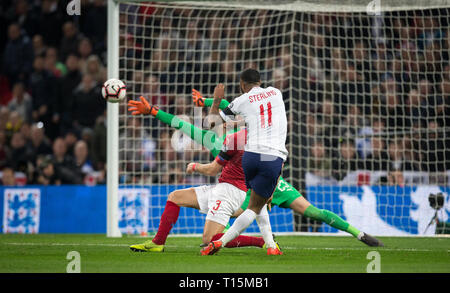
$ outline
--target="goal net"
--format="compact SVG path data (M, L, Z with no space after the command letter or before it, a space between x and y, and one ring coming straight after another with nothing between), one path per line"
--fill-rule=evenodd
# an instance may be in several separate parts
M221 1L159 2L119 1L119 77L127 86L127 99L137 99L142 95L162 110L201 128L209 108L194 107L190 93L194 87L206 97L212 97L214 87L220 82L226 85L226 97L229 102L239 95L239 73L246 68L255 68L261 72L263 86L274 86L282 91L288 118L287 147L289 154L282 176L315 206L332 211L364 231L377 235L429 235L443 232L450 215L450 70L449 63L450 41L450 1ZM185 174L188 162L208 163L214 158L206 148L192 141L188 135L152 117L130 116L124 100L119 106L119 226L122 232L129 234L156 232L168 195L174 190L217 182L216 178ZM289 209L274 207L270 213L273 232L338 232L334 228L307 219ZM182 208L177 224L172 229L173 234L202 233L205 216L193 209ZM246 232L259 232L254 223Z

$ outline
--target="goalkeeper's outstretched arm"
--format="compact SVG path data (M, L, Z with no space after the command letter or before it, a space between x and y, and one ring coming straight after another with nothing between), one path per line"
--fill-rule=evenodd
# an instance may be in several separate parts
M218 155L221 149L223 141L212 131L201 129L184 120L183 120L176 116L166 112L154 106L151 106L145 98L141 96L139 101L130 100L128 104L128 111L132 112L132 115L139 115L143 114L148 115L152 115L163 123L183 132L196 142L209 150L214 157Z

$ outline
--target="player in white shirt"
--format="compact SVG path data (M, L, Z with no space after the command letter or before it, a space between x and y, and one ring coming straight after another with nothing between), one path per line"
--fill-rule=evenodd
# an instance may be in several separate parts
M260 73L253 69L247 69L240 75L240 86L243 94L234 100L229 106L219 113L219 105L224 95L224 86L219 83L214 92L214 101L210 114L219 114L225 122L231 120L237 115L243 116L247 130L247 137L242 162L247 187L252 190L248 207L236 220L230 228L219 240L211 242L201 250L201 255L212 255L222 247L242 233L253 221L263 208L270 200L279 178L283 164L287 157L288 153L285 146L287 131L287 121L284 103L281 92L274 87L261 88Z

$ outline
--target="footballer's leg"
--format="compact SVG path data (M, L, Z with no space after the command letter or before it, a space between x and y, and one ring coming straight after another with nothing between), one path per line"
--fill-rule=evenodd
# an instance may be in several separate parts
M281 158L270 156L275 159L269 161L267 156L263 161L261 154L245 152L242 158L242 165L244 170L247 187L252 188L248 207L236 220L227 232L217 241L213 241L206 247L202 249L202 255L210 255L216 253L219 249L238 236L253 222L266 204L274 191L280 175L283 162ZM274 242L272 243L267 243L270 249L277 249L277 248Z
M289 208L296 212L314 220L323 222L337 229L348 233L369 246L383 246L382 242L368 234L359 230L331 211L323 209L318 209L304 198L301 193L285 180L281 177L274 192L273 197L272 204L277 205L283 208ZM246 207L246 202L245 200L242 208Z
M223 234L222 233L232 214L238 209L245 198L246 193L233 185L226 183L219 183L212 191L212 195L209 202L209 208L206 219L203 239L203 243L202 247L206 247L209 242L218 240ZM248 246L257 246L261 247L265 244L263 238L250 236L240 236L227 244L226 247L230 248Z
M227 232L218 240L210 242L210 244L201 251L202 255L210 255L215 253L222 247L227 245L231 241L239 236L242 231L246 229L256 218L257 212L259 213L266 203L268 199L260 196L253 191L250 200L249 206L236 220Z
M225 226L221 224L214 221L209 220L205 220L205 224L203 233L202 240L203 244L207 244L208 243L212 240L214 236L220 233L224 230Z
M350 234L369 246L385 246L382 242L374 237L366 233L359 230L346 221L336 214L331 211L324 209L319 209L310 203L302 196L300 196L293 201L290 206L291 209L309 218L326 223L332 227Z
M180 207L187 207L200 209L196 193L194 188L189 188L187 189L177 190L169 194L167 202L161 218L157 233L153 239L140 244L130 245L130 250L137 252L164 252L164 245L169 234L179 215Z

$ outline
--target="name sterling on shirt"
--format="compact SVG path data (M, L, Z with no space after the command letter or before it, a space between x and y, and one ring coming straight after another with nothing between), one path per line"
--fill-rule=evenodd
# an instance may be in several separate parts
M255 95L252 95L248 97L251 104L252 103L256 101L259 101L263 99L266 99L272 96L276 95L276 91L274 90L270 90L272 91L263 92L259 94Z

